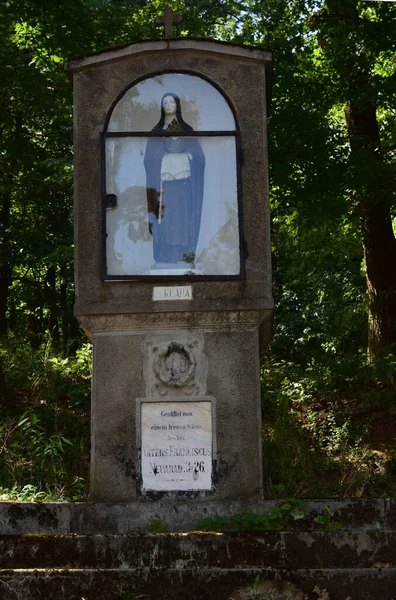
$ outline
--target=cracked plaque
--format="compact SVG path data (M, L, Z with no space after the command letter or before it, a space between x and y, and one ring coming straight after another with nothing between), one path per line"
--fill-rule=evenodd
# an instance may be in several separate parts
M179 491L210 490L212 486L212 455L213 451L212 436L212 401L141 402L141 461L142 491Z

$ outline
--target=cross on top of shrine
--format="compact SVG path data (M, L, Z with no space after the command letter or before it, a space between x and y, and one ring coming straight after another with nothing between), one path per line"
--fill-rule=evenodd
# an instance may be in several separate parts
M155 18L155 23L159 26L165 26L165 33L164 38L173 38L173 27L176 23L180 23L182 20L182 16L173 12L173 11L170 7L166 6L163 14Z

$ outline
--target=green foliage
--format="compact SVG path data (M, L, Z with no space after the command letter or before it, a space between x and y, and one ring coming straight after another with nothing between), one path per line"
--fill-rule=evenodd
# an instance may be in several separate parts
M30 448L30 456L37 464L38 470L48 472L50 476L62 480L65 475L63 467L62 460L65 451L64 449L65 445L73 445L72 442L59 433L53 433L48 439L46 430L36 413L30 409L22 414L17 425L21 430L21 442Z
M396 21L395 5L390 3L343 2L307 0L253 0L247 3L249 7L247 19L242 19L239 41L259 44L273 49L275 54L275 82L269 128L269 155L275 295L277 302L276 329L273 345L275 353L287 361L297 362L302 365L313 356L318 362L326 362L330 355L338 355L340 360L367 350L367 300L362 245L366 232L366 213L363 201L388 204L395 215L396 197L393 183L396 170L395 154L396 130L395 116L388 94L391 89L395 92L394 64L387 63L387 56L394 55L395 41L388 35ZM344 112L345 105L354 102L359 105L369 100L375 104L382 146L377 143L374 152L352 152ZM395 254L386 257L390 272L396 271ZM379 237L372 244L381 247L383 240Z
M198 527L199 530L206 531L222 532L227 530L229 526L227 519L221 516L216 516L214 517L207 517L201 521Z
M149 526L151 533L156 534L160 534L167 533L168 529L161 519L158 518L156 519L151 518L149 521Z
M77 501L81 499L85 492L85 481L81 478L76 478L75 482L70 487L59 486L51 482L44 490L31 484L26 485L22 487L15 484L13 488L0 488L0 501L33 502L62 502Z
M270 509L263 515L259 515L252 512L246 508L241 514L232 515L228 520L222 517L205 518L199 525L199 529L206 531L256 531L260 530L265 531L274 531L287 529L291 527L295 521L303 518L305 509L305 504L300 500L294 498Z
M330 507L326 506L324 508L325 513L314 518L314 521L323 528L329 531L333 531L342 527L342 524L332 519L334 512Z
M88 343L77 351L76 357L62 359L54 354L49 343L35 352L31 347L8 343L0 345L0 355L3 365L5 391L2 396L3 412L0 428L0 487L3 498L42 501L51 498L76 500L84 496L89 458L89 415L91 366L90 361L91 347Z
M395 358L390 355L370 365L358 357L339 363L336 356L333 362L326 365L312 361L304 370L293 364L275 361L268 355L263 366L262 377L263 419L263 454L265 462L265 478L268 494L273 497L291 496L304 497L393 496L396 490L392 476L396 469L395 454L395 418L396 394L394 382Z
M184 16L175 36L208 37L271 48L275 56L275 74L271 116L268 122L276 333L262 370L264 459L267 493L274 497L302 496L395 495L395 361L390 355L371 365L366 365L367 311L365 268L362 246L365 220L360 198L384 201L395 214L396 136L395 91L396 3L318 0L244 0L240 2L173 0L167 4ZM79 497L87 473L90 352L71 310L74 303L72 217L72 89L63 71L63 62L73 57L145 39L159 39L163 35L153 22L166 4L161 0L71 0L67 3L52 3L50 10L37 0L8 0L0 5L0 63L1 159L0 196L0 334L5 340L0 347L0 483L3 495L20 498ZM352 154L343 110L350 101L375 103L381 146L371 153L364 149ZM255 517L245 515L237 526L251 525ZM212 522L214 531L225 526L221 516Z

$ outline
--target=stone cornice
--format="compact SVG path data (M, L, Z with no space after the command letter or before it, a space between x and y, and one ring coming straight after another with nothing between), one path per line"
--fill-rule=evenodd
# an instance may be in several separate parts
M65 64L65 70L73 72L121 59L134 55L151 52L161 52L169 50L174 51L185 51L190 50L214 54L219 54L246 60L267 63L269 66L272 62L272 51L252 46L233 44L225 42L194 38L176 38L178 39L160 40L150 40L128 45L120 48L111 49L88 55L88 56L71 60Z
M115 333L128 332L132 333L139 332L181 330L257 330L261 323L272 316L272 311L255 311L187 312L165 312L133 314L89 315L78 315L77 318L84 329L88 334Z

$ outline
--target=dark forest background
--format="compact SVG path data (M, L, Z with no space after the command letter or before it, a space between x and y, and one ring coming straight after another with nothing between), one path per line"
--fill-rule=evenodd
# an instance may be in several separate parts
M395 494L396 454L396 243L394 233L396 189L396 3L353 0L187 0L167 3L184 17L175 36L204 37L273 49L275 60L272 111L268 124L274 291L277 306L273 342L262 360L263 434L266 492L269 497L389 496ZM0 242L0 499L45 500L81 499L86 496L89 460L89 422L91 347L73 316L73 197L72 89L63 69L64 61L103 49L163 36L153 20L164 8L160 0L72 0L48 3L41 0L3 0L0 7L0 113L1 119Z

